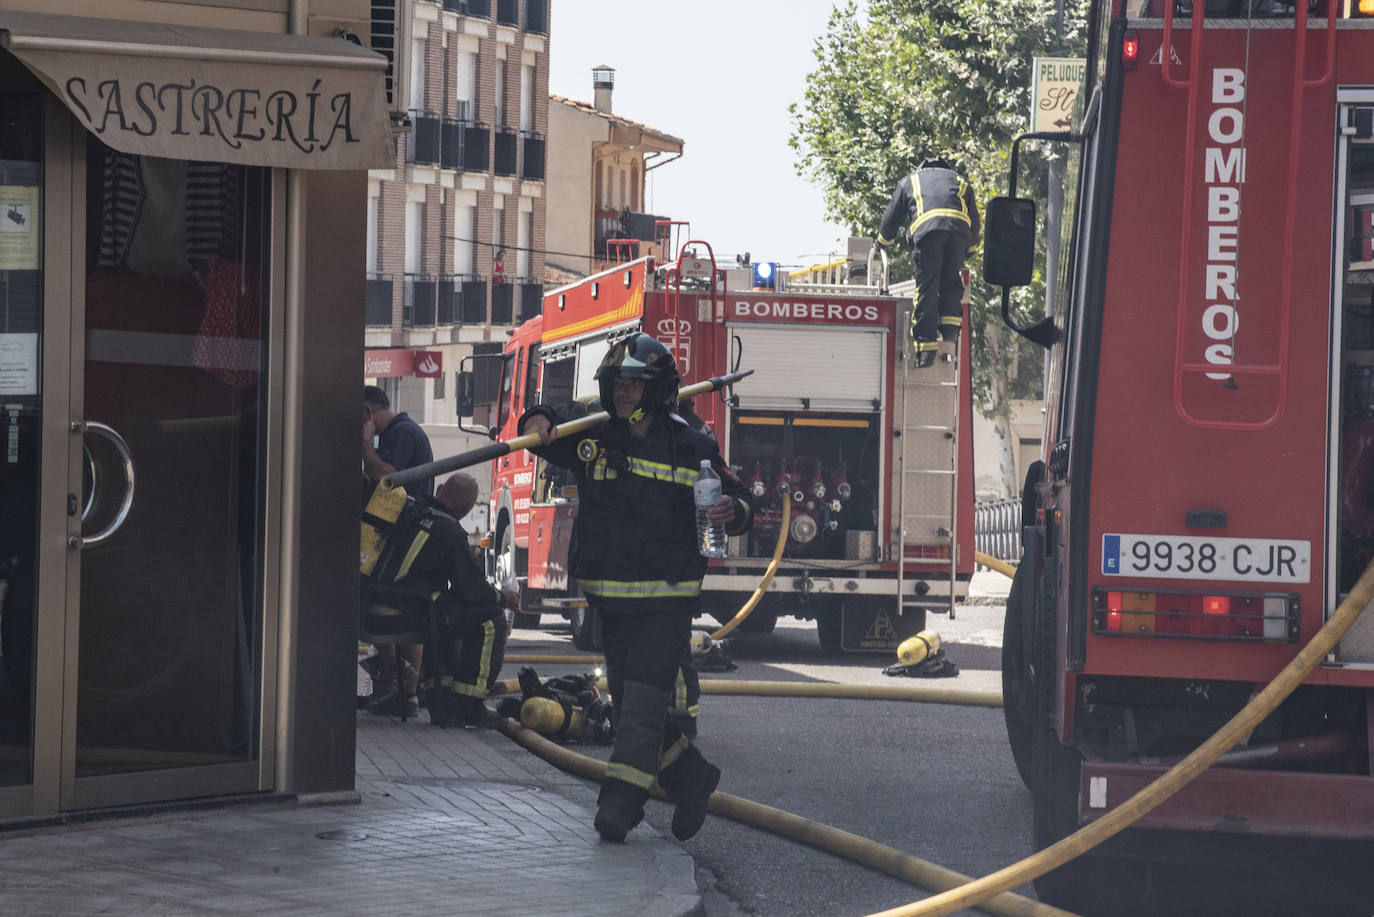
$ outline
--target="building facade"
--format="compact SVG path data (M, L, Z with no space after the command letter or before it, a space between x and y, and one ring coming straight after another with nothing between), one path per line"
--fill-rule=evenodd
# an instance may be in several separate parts
M461 358L487 343L499 351L507 330L541 309L548 202L546 194L550 0L415 0L410 32L409 109L412 130L399 141L392 167L369 173L366 242L367 300L365 380L382 386L396 406L423 424L456 425L455 379Z
M648 213L648 183L651 171L682 156L683 140L612 112L615 70L602 65L592 70L593 100L591 104L558 96L549 98L549 172L546 193L551 210L561 216L547 229L548 279L560 284L596 272L601 266L629 255L650 254L656 241L655 223L662 218ZM612 242L618 239L631 239L644 244L618 246Z
M373 8L367 0L5 0L0 17L0 407L7 451L0 468L0 797L0 819L63 819L84 811L200 798L348 792L353 788L357 611L358 363L363 326L368 172L393 161L395 99L386 57L371 50Z

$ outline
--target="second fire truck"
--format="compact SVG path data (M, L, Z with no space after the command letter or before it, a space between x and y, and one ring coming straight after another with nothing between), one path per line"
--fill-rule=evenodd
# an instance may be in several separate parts
M973 567L972 443L958 431L971 429L967 363L956 360L952 343L934 368L908 370L908 303L888 295L874 270L874 283L802 284L779 290L786 280L755 284L755 269L720 269L706 243L687 243L666 265L649 256L621 263L545 295L543 313L519 326L506 342L491 423L494 437L515 438L518 418L529 405L596 397L594 372L611 345L633 331L645 331L671 348L686 385L741 368L755 371L729 391L699 398L689 407L718 439L723 455L749 487L756 520L749 534L731 539L727 557L712 561L703 585L703 609L723 622L732 618L760 584L781 533L783 501L791 508L781 566L742 629L769 632L782 614L816 620L821 647L827 652L886 651L924 627L927 609L947 610L966 592ZM568 549L578 501L572 479L523 451L492 463L491 528L496 577L518 580L524 601L517 625L535 624L540 614L557 612L570 618L578 647L595 647L598 629L568 572Z
M1374 231L1374 22L1367 2L1173 4L1095 0L1090 7L1087 106L1075 134L1038 138L1064 143L1070 177L1063 263L1052 319L1021 330L1050 349L1044 462L1035 463L1024 484L1025 552L1009 596L1004 644L1004 705L1013 754L1033 795L1035 843L1043 848L1116 808L1217 732L1296 656L1338 608L1374 555ZM1042 900L1089 914L1369 914L1374 906L1368 865L1374 833L1374 614L1367 610L1301 685L1216 765L1105 845L1036 881ZM984 266L998 283L1025 283L1035 219L1031 201L1002 199L989 204Z

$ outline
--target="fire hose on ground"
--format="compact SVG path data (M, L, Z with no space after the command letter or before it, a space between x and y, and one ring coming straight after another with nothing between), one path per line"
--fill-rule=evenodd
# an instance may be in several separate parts
M854 834L777 809L717 790L711 797L708 809L715 814L743 824L753 826L837 855L923 888L950 889L969 881L969 877ZM565 772L593 781L602 779L606 765L597 759L576 753L507 718L500 720L498 728L511 739ZM1073 917L1067 912L1010 892L1004 892L988 899L983 909L991 913L1013 917Z
M1019 906L1048 907L1008 893L1013 888L1031 881L1100 845L1162 804L1215 763L1287 698L1332 650L1374 598L1374 565L1372 561L1336 611L1291 661L1224 726L1172 768L1117 807L1057 843L985 877L949 886L950 871L859 837L718 791L711 797L710 812L830 851L932 890L938 894L868 917L939 917L965 908L986 906L990 910L1006 899ZM600 779L603 764L568 751L507 719L501 727L506 734L556 765L590 779ZM707 685L730 685L726 682L704 681L703 693L750 693L756 689L791 696L866 696L863 686L765 682L748 683L749 689L708 689ZM888 698L888 692L948 694L940 688L879 688L885 699L920 699L915 696ZM1044 911L1018 910L995 913L1065 914L1052 907ZM876 852L872 863L860 851ZM546 745L552 750L547 757L538 750ZM565 767L576 758L585 763Z
M1179 763L1117 807L1067 837L1029 857L982 878L922 900L874 914L869 917L940 917L964 908L976 906L998 894L1043 875L1108 840L1170 798L1209 767L1253 729L1304 681L1374 599L1374 562L1370 563L1346 598L1328 620L1290 662L1224 726Z

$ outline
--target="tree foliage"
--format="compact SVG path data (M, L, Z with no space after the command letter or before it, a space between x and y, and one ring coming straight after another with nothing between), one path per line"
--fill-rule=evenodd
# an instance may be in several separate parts
M847 0L832 12L827 31L813 46L818 66L808 77L803 103L792 107L794 131L789 141L798 154L798 172L821 185L829 214L856 235L873 236L894 187L925 157L942 154L972 182L980 200L1005 191L1012 140L1027 129L1033 57L1082 55L1084 0L1064 0L1062 27L1053 0L870 0L862 15L854 0ZM990 399L994 375L1007 379L1016 335L1001 335L1001 346L986 332L989 321L1000 321L1000 295L975 281L971 319L975 382L981 411L992 416L1009 408ZM911 276L910 254L905 252L895 261L894 277ZM1043 284L1023 292L1021 299L1043 301ZM1006 392L1013 397L1028 394L1014 385Z

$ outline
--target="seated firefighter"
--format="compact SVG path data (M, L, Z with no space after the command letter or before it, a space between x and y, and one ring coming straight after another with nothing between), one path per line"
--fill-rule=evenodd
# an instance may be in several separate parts
M451 476L430 496L411 497L390 531L365 589L362 631L377 638L416 631L427 635L423 677L417 687L425 692L431 722L436 725L478 726L490 713L483 703L502 666L507 630L502 606L518 609L518 592L497 593L472 556L467 536L458 521L472 510L479 492L475 479L462 473ZM414 716L419 712L414 678L407 683L394 668L380 668L370 712Z

